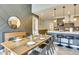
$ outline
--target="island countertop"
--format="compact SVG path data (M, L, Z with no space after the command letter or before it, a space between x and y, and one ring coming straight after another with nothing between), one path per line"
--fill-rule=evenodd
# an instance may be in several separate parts
M71 32L67 31L50 31L46 32L49 33L54 34L52 33L58 34L56 33L63 34L79 34L79 31L75 31Z

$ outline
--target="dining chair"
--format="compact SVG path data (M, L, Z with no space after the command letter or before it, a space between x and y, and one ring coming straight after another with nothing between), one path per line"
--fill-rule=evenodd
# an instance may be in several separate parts
M53 36L49 38L50 40L48 44L47 42L45 47L41 49L41 51L36 50L35 48L30 51L29 52L28 54L26 53L23 55L53 55L54 53L55 47L53 43L54 41L54 37Z
M42 50L40 54L45 55L53 55L55 50L54 41L54 36L50 37L52 38L48 38L50 39L48 44L47 42L46 45Z
M47 29L43 29L45 30L39 30L39 34L44 35L48 34L47 33ZM44 44L40 44L39 48L43 49L46 45L46 43L42 43Z
M41 53L38 51L34 50L28 55L39 55Z
M40 49L41 47L42 52L44 50L45 51L46 50L48 54L48 51L52 51L54 53L55 48L54 43L54 39L55 39L54 35L51 35L52 37L44 43L39 46ZM47 30L39 30L39 34L45 35L49 35L47 32ZM49 46L50 46L50 47L49 48Z
M54 41L54 37L49 38L51 39L47 45L46 43L46 45L42 50L40 54L43 55L53 55L55 50Z

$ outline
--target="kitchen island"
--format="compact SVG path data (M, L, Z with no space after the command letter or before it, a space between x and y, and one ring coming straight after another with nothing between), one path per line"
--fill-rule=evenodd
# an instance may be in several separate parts
M75 36L75 34L79 35L79 31L70 32L68 31L48 31L49 34L74 34Z
M68 31L48 31L47 33L51 35L54 35L55 37L55 42L59 43L58 42L57 38L58 40L57 35L59 34L60 35L61 34L66 37L62 38L61 41L62 45L67 45L68 43L68 38L67 40L66 36L70 35L68 36L73 36L74 37L71 41L70 39L71 46L73 46L77 48L79 48L79 35L79 31L70 32ZM76 39L77 37L78 39Z

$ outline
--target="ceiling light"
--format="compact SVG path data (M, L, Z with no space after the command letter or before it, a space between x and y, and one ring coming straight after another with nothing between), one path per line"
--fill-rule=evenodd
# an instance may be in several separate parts
M64 15L65 11L65 6L61 7L63 8L63 19L64 17L63 22L65 22L66 21L64 16L66 15Z
M54 20L55 24L57 21L58 20Z
M56 17L56 8L54 8L54 17Z
M63 19L63 23L64 22L67 20Z
M77 18L72 19L75 21L77 21Z
M76 14L76 5L78 4L74 4L74 17L73 21L74 21L78 20L75 18Z

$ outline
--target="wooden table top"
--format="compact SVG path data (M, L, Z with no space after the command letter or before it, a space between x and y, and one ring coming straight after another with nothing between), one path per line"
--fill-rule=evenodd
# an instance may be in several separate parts
M38 46L42 43L48 40L51 36L47 35L42 36L44 37L44 39L40 39L37 35L37 39L33 39L34 42L36 42L36 44L29 46L27 44L28 41L29 43L30 39L26 38L21 38L23 39L19 42L9 41L7 41L0 44L5 47L7 49L15 54L20 55L25 54L23 53L27 53L34 48Z

